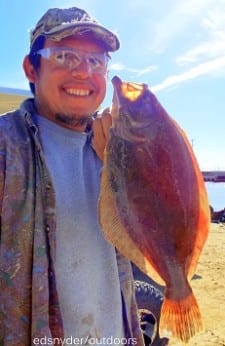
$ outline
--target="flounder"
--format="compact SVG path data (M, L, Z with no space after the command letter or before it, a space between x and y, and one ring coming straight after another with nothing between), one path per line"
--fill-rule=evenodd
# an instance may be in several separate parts
M167 330L183 342L187 342L196 332L202 331L202 320L199 307L190 285L190 279L194 274L199 257L207 238L210 220L209 204L203 177L191 146L184 132L176 122L170 117L146 84L127 83L122 81L117 77L113 77L112 81L114 88L113 102L111 111L112 123L108 142L105 149L104 156L99 204L99 221L105 236L119 251L133 262L145 273L159 282L165 284L165 297L161 311L160 324L160 331Z

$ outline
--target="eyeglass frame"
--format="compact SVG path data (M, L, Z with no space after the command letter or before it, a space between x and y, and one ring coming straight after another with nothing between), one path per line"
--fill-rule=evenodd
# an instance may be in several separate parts
M51 61L57 65L66 68L70 70L76 69L83 61L85 58L85 61L88 66L89 72L93 73L97 73L105 75L107 73L107 69L108 63L111 58L109 54L109 53L104 52L98 53L100 52L84 52L78 49L65 47L45 47L47 48L42 48L34 52L33 51L33 55L39 55L45 59ZM76 54L79 60L80 61L76 64L71 65L73 66L69 66L65 64L65 57L63 62L57 61L59 60L52 58L51 60L51 56L54 52L54 50L57 54L57 52L64 51L68 53ZM102 66L94 68L90 63L87 58L93 58L93 57L102 62Z

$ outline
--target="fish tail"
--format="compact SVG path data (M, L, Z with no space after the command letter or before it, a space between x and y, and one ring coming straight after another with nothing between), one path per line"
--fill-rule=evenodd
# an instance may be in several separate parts
M159 328L160 330L160 334L166 332L171 334L185 343L188 343L189 339L202 330L203 326L202 319L198 304L192 292L186 297L177 301L171 300L165 297L162 307L161 312L160 324Z

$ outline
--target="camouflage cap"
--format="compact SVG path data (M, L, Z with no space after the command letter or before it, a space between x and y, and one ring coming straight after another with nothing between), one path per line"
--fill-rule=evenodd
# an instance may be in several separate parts
M119 39L115 34L104 27L92 17L84 10L76 7L66 8L65 9L55 8L49 9L41 18L36 25L36 27L31 31L30 40L30 44L31 48L36 39L40 36L44 36L52 40L59 41L63 38L68 36L88 33L91 32L97 39L103 43L108 51L114 51L119 49L120 45Z

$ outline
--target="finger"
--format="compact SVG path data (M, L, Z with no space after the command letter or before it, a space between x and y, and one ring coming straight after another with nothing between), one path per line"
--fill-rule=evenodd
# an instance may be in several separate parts
M104 135L106 140L108 139L109 135L109 129L111 128L112 124L112 119L110 113L109 113L105 115L101 118L102 122L102 126Z
M92 128L93 130L93 136L92 145L97 154L101 160L103 160L105 144L106 144L106 140L105 135L103 130L101 118L98 118L94 120Z
M107 108L102 111L104 112L102 112L100 117L102 121L102 126L104 134L106 139L108 139L109 131L109 129L112 125L112 119L110 109L108 106Z

